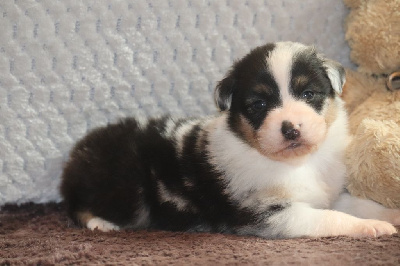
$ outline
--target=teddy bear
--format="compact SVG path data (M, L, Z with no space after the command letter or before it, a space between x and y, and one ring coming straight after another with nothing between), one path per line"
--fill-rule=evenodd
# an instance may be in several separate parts
M348 180L347 189L353 195L363 198L371 199L390 208L400 208L400 0L385 1L375 0L343 0L351 10L345 22L346 38L351 49L350 56L352 61L358 65L357 71L347 70L346 82L342 96L349 114L349 129L352 136L346 152L346 163L348 170Z

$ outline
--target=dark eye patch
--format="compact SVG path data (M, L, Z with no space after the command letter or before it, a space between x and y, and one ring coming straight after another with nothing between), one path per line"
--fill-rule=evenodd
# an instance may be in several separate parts
M245 99L244 103L244 107L243 111L246 116L256 115L261 113L267 109L268 108L268 104L266 100L266 97L264 97L260 95L254 95L247 98Z
M326 98L332 96L333 89L329 80L323 67L323 63L314 53L309 53L305 54L301 54L296 57L292 67L291 76L290 92L294 98L304 101L312 107L318 112L321 112ZM313 93L313 97L309 96Z
M277 107L282 105L282 103L278 86L274 78L270 72L264 67L260 69L255 78L255 82L245 90L245 92L242 96L243 105L241 109L242 111L242 115L247 119L254 130L259 129L263 122L268 112L273 109Z
M275 108L282 105L279 90L273 89L262 90L262 91L259 90L261 85L257 85L247 92L243 99L242 115L248 120L252 127L256 130L261 126L268 112ZM268 86L262 85L265 89Z
M324 90L324 84L323 84L319 82L315 82L305 86L297 88L292 90L292 94L296 99L304 101L311 106L318 112L322 110L324 103L325 100L328 96L327 90Z
M275 44L269 44L253 50L246 56L235 64L231 74L235 81L235 88L232 94L228 122L231 129L234 132L241 138L246 139L243 133L242 127L243 117L249 123L253 130L257 130L262 124L268 112L276 106L281 105L281 101L278 87L276 82L266 63L266 59L271 51L275 48Z

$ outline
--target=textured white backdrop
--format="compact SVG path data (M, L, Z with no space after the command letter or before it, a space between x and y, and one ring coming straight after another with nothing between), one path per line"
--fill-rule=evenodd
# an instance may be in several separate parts
M63 163L74 142L92 128L115 121L121 117L133 115L141 117L154 116L166 113L178 116L211 114L216 111L211 97L214 86L235 59L244 55L251 48L266 42L281 40L300 41L309 44L314 44L327 55L350 67L349 49L344 39L343 24L347 11L342 2L337 0L285 0L247 0L206 1L194 0L115 1L39 0L35 1L3 0L0 4L0 206L6 203L43 202L60 200L57 188Z

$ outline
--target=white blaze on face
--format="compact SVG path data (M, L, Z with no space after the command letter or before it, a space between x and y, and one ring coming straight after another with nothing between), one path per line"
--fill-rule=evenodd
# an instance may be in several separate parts
M267 59L269 69L273 75L278 86L279 87L281 96L283 103L288 100L292 98L289 93L290 84L291 78L291 71L295 55L302 50L308 47L298 43L284 42L282 43L278 43L276 47L269 55Z
M304 102L296 99L290 94L291 78L291 71L294 59L297 53L306 48L306 46L300 44L287 42L288 43L279 43L275 49L270 53L267 59L268 67L272 74L279 88L282 105L269 113L257 133L257 138L259 142L259 147L261 152L272 159L277 160L284 160L302 157L309 154L317 148L319 144L323 141L327 130L327 126L324 117L316 112L313 108ZM282 133L282 125L283 121L290 121L300 132L300 138L293 140L286 140Z

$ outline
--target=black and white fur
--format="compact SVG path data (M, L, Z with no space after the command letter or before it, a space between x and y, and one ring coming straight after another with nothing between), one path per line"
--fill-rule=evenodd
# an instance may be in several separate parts
M62 179L61 191L71 217L78 223L91 229L106 231L124 228L220 232L271 238L312 237L341 235L358 236L376 236L395 233L396 229L389 223L400 224L400 211L388 209L372 201L354 198L343 192L345 181L344 151L348 140L347 117L339 96L345 79L343 68L338 64L321 56L313 48L296 43L283 42L264 45L255 49L236 63L216 88L215 99L221 112L217 116L185 119L159 118L140 123L132 117L93 131L76 144L65 167Z

